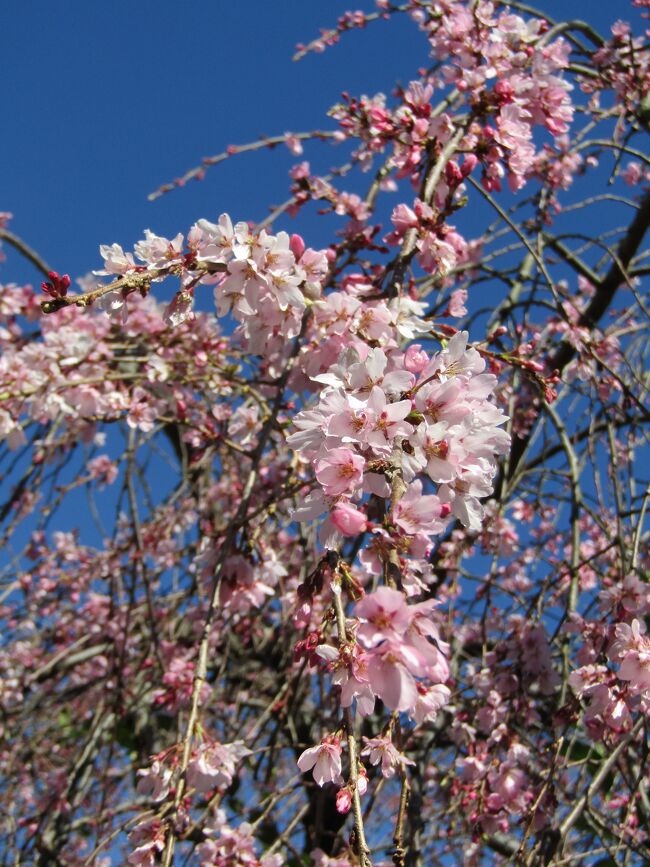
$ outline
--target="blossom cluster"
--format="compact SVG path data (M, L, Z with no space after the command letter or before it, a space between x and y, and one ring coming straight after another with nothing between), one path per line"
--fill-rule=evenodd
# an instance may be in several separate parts
M341 686L341 705L348 708L355 699L360 715L372 713L376 698L380 698L389 709L407 712L418 724L435 718L438 709L447 702L450 692L444 684L449 676L448 658L449 646L442 640L438 625L431 615L437 604L435 599L409 605L400 591L384 586L369 594L356 604L354 610L356 643L336 649L328 645L319 645L317 654L326 661L334 683Z
M557 139L567 132L573 117L573 107L569 94L572 87L562 76L569 63L570 44L562 38L545 41L548 25L542 20L524 18L508 10L497 11L493 2L478 2L471 11L465 3L445 0L444 4L423 5L415 4L411 14L429 39L432 56L443 64L441 72L422 81L412 81L402 93L403 98L395 109L388 107L384 94L356 99L349 96L331 112L339 122L342 136L362 140L354 156L369 166L375 153L382 152L389 142L393 147L391 162L399 177L417 177L427 156L427 146L433 138L443 147L458 129L448 114L439 115L433 111L432 96L437 90L451 86L477 117L463 133L459 150L466 153L464 170L467 175L479 164L482 169L482 182L487 190L500 190L504 175L513 191L519 190L533 173L537 156L533 136L534 126L543 126ZM449 190L448 179L439 181L436 202L443 202Z
M325 385L316 407L297 414L293 422L297 430L286 441L313 466L318 484L295 513L296 520L309 520L328 512L331 526L344 535L354 535L370 528L378 537L378 545L382 538L408 539L407 548L424 557L432 535L442 532L450 513L470 529L480 529L482 509L478 499L491 493L497 454L505 452L510 439L501 426L507 418L489 398L496 385L496 377L484 372L485 362L476 350L468 347L466 332L456 334L442 351L430 357L417 343L404 352L369 348L363 358L355 348L327 373L312 377ZM408 489L393 505L384 527L369 527L367 495L391 498L390 472L400 470ZM337 544L325 525L322 537L325 544ZM425 494L424 483L439 485L437 493ZM370 555L364 562L372 572L377 571Z
M220 317L231 313L240 325L240 334L248 351L268 358L286 347L286 341L299 333L307 300L318 297L329 268L327 253L306 248L300 236L279 232L276 236L263 229L257 233L245 222L233 224L228 214L222 214L216 223L201 218L191 227L184 246L184 236L180 233L170 240L147 230L143 241L136 244L133 253L125 252L118 243L99 247L106 265L97 275L137 276L157 280L170 273L180 277L180 289L166 311L165 318L169 324L177 325L191 315L196 288L200 284L213 285L215 306ZM134 290L127 281L126 287L107 292L98 302L108 311L126 313L125 297ZM136 257L144 264L136 264Z
M600 609L613 615L613 624L600 620L588 620L575 614L567 630L581 634L583 643L578 652L578 661L582 664L569 675L569 682L577 697L585 702L584 721L591 738L596 740L608 735L614 737L631 729L634 712L640 710L645 714L650 713L650 644L644 619L650 612L650 594L646 585L634 575L628 575L623 582L611 590L600 591Z

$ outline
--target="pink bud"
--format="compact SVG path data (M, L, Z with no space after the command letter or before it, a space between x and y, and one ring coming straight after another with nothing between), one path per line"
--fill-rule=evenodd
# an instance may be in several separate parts
M503 104L509 103L513 100L515 93L513 86L508 81L502 80L497 83L494 89L499 98L500 103Z
M48 272L49 282L45 281L41 282L41 287L43 290L54 298L65 297L71 282L69 275L67 274L61 276L55 271Z
M450 161L445 168L446 181L450 188L456 188L462 181L463 175L459 167L455 161Z
M341 502L336 505L330 517L333 524L343 535L349 536L353 536L365 531L368 527L368 523L365 515L349 503Z
M426 352L422 350L421 344L412 344L406 351L404 359L404 366L407 371L416 374L422 371L426 366L429 360Z
M351 793L348 787L344 787L338 791L336 798L336 809L340 814L344 814L348 813L351 807L352 801Z
M478 162L478 158L475 154L469 153L470 154L465 154L461 168L461 172L464 177L467 177L473 170L476 166Z
M305 243L303 239L300 235L296 234L292 234L290 241L290 248L295 257L296 261L299 261L303 254L305 249Z
M368 780L367 773L365 767L361 766L359 770L357 781L357 790L362 797L366 793L368 786Z

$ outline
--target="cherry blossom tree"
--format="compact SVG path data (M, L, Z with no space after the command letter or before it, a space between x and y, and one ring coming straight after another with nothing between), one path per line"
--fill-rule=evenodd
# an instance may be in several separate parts
M0 297L0 429L3 466L0 733L2 865L324 865L641 864L650 861L648 739L650 685L647 403L648 308L641 282L650 269L643 243L650 216L648 0L617 5L618 21L602 36L582 21L557 22L524 4L482 0L378 0L374 11L348 13L296 55L322 51L366 25L389 30L394 16L409 16L430 59L389 95L343 95L323 129L231 147L153 194L168 193L240 153L285 144L295 157L288 200L257 225L243 215L202 218L170 240L147 230L131 249L105 243L96 271L73 285L11 231L10 214L3 214L0 236L44 273L40 287L4 283ZM318 213L329 242L311 243L299 220ZM321 174L308 157L326 145L336 168Z

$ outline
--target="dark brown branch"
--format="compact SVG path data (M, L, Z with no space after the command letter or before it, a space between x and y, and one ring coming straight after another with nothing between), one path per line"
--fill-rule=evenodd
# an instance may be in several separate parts
M29 261L33 264L35 268L41 272L45 277L49 277L49 273L53 270L45 260L20 238L6 229L0 227L0 239L5 241L12 246Z
M641 244L650 223L650 190L643 197L641 205L620 244L616 255L605 277L598 283L591 301L578 320L577 326L592 328L596 326L611 304L620 285L628 279L627 270ZM576 354L576 348L565 340L548 362L549 371L557 371L561 374ZM508 480L513 478L532 437L532 431L524 437L514 439L509 460ZM494 496L498 499L502 493L504 478L500 477L495 488Z

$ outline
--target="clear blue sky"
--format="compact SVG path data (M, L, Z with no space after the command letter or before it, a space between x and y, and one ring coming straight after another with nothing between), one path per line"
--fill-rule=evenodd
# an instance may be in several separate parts
M295 160L286 149L238 158L211 170L205 182L193 184L151 203L146 194L230 143L243 143L260 135L323 126L325 113L345 88L353 93L387 91L395 80L408 81L426 58L426 42L403 15L390 25L382 22L344 37L340 45L295 64L291 59L296 42L309 40L347 8L375 9L371 0L355 0L351 7L341 0L252 0L248 2L156 0L23 0L3 7L0 43L3 62L5 124L0 149L0 209L14 212L12 228L59 270L75 277L101 265L97 245L116 241L130 247L148 226L162 235L184 231L200 216L213 217L225 210L238 219L258 219L266 214L267 205L286 199L288 169ZM604 27L614 16L631 17L628 2L613 4L599 0L544 0L538 4L552 15L589 19ZM37 281L36 274L13 257L0 271L1 280ZM333 164L337 153L329 149L323 167ZM315 246L326 239L307 237Z

